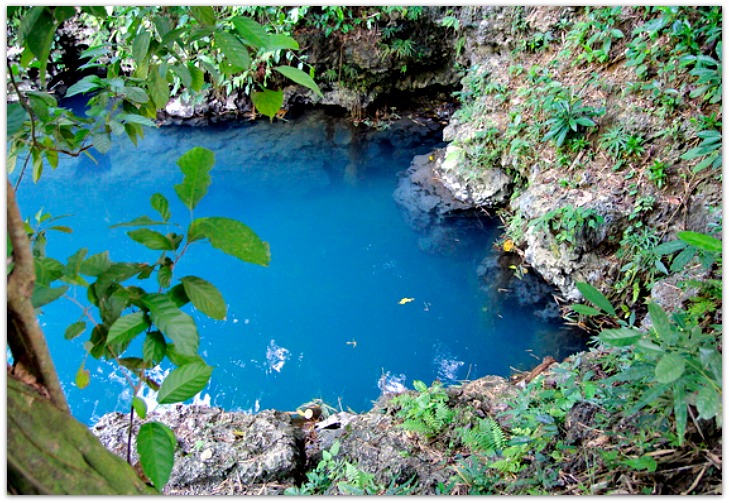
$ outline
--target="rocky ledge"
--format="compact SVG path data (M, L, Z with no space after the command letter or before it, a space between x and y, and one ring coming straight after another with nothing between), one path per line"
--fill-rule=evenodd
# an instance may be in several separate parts
M340 447L338 456L356 465L360 470L374 475L376 483L384 485L414 483L416 494L434 494L439 482L446 483L453 474L453 467L441 450L423 441L419 437L399 426L400 421L395 415L397 408L391 402L392 395L383 395L369 412L357 414L342 411L330 414L325 413L317 420L307 420L296 414L265 409L255 415L196 405L177 405L153 411L144 421L134 420L133 435L145 421L158 421L170 426L177 438L174 469L164 492L169 495L276 495L305 481L307 471L314 469L322 458L322 451L329 450L338 439ZM507 408L505 400L517 392L517 387L501 377L490 376L447 389L450 408L470 411L477 417L490 416ZM118 455L125 458L129 433L129 415L120 413L111 413L102 417L92 430L105 446ZM131 463L138 464L138 455L132 444Z

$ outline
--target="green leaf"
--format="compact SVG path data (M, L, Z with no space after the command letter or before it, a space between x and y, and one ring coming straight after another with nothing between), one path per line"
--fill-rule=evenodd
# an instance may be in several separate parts
M263 241L248 227L239 221L223 217L206 217L194 220L190 226L189 234L193 236L201 236L209 239L211 245L227 254L249 263L266 266L270 263L270 252L268 243Z
M296 83L312 90L319 96L324 97L318 86L315 82L308 74L297 68L289 66L281 66L273 68L277 71Z
M149 328L149 323L144 312L141 311L123 316L117 319L111 326L108 333L107 340L107 344L126 344L139 334Z
M604 330L598 335L598 339L605 344L616 347L622 347L631 345L637 342L643 335L635 329L627 328L619 328L617 329L608 329Z
M8 137L13 135L22 129L23 124L28 117L28 115L24 107L18 103L9 103L7 106L7 135Z
M714 348L699 348L699 357L700 361L706 370L708 370L714 379L718 382L722 382L722 355Z
M211 150L201 147L194 147L178 159L177 163L184 175L183 182L174 186L174 188L180 200L188 209L193 210L206 193L211 183L209 172L212 168L215 162L214 154Z
M178 352L182 354L192 356L197 355L199 344L199 335L194 320L188 315L180 310L167 295L161 294L149 294L142 297L142 302L150 309L150 313L153 324L165 335L173 341Z
M102 88L102 82L101 78L95 75L89 75L80 80L68 88L65 97L70 97L78 94L90 92Z
M38 308L48 304L58 299L70 288L66 285L58 287L50 287L40 284L36 284L31 298L31 302L34 308Z
M204 72L192 64L188 64L188 68L190 72L192 81L191 83L191 87L193 91L197 92L201 91L204 84Z
M172 70L175 72L182 82L183 86L186 88L191 88L192 80L189 70L186 65L180 64L172 66Z
M138 66L144 61L148 53L151 39L151 33L148 31L142 28L137 34L133 42L132 49L132 56Z
M679 251L685 248L686 244L679 240L673 240L661 244L657 246L653 249L653 253L657 256L661 257L665 255L669 255L677 251Z
M668 317L664 310L658 305L651 302L648 306L649 315L659 337L663 339L670 339L673 335L673 330Z
M132 401L132 406L137 414L141 419L145 419L147 414L147 408L146 403L141 397L135 396Z
M251 92L251 98L256 109L262 114L272 119L282 106L283 104L283 91L274 91L266 89L261 92Z
M28 35L25 39L25 43L38 60L40 64L39 66L40 74L39 78L42 87L45 87L45 80L46 72L53 40L58 23L48 10L44 10L38 17Z
M90 256L81 263L79 270L80 274L88 276L99 276L111 266L111 262L108 250L100 253Z
M117 120L122 122L126 124L139 124L143 126L152 127L156 126L154 122L148 118L138 114L126 113L120 113L115 116ZM144 96L146 100L147 98L146 92ZM145 103L149 100L142 102L139 103ZM131 87L126 89L132 89Z
M151 196L150 201L151 206L157 211L165 222L169 220L170 216L169 203L166 197L160 193L156 193Z
M636 470L640 471L645 470L652 473L657 469L657 463L653 457L649 456L642 456L638 458L633 458L622 461L622 465L623 464Z
M685 432L688 420L688 404L685 395L685 389L683 384L679 382L676 382L673 387L673 396L674 414L676 422L676 427L679 445L683 445L684 442Z
M214 26L216 22L216 16L214 11L211 6L190 6L190 12L195 19L201 24L207 26Z
M172 278L172 270L169 264L163 264L158 270L157 281L161 289L165 289L169 288Z
M142 467L145 474L157 488L161 491L169 479L174 463L174 453L176 445L176 439L171 429L159 422L149 422L140 426L137 436L137 449Z
M682 376L685 370L685 360L680 356L674 353L670 353L663 356L658 362L655 369L655 377L658 382L666 384L674 382Z
M125 227L131 227L153 225L165 225L168 223L164 221L156 221L146 216L142 216L135 219L131 221L117 224L110 226L110 228Z
M154 66L150 70L148 85L148 91L157 109L164 109L169 101L170 93L168 82L160 75L158 66Z
M248 45L258 49L265 47L268 35L264 27L252 19L244 17L239 16L232 18L232 22L237 32Z
M274 34L269 34L265 42L265 47L267 51L272 51L284 49L298 50L299 46L298 42L294 39L286 35L273 33Z
M689 231L683 231L676 234L678 238L687 244L708 252L717 253L722 253L722 241L708 235Z
M610 302L601 292L591 285L583 282L579 282L575 285L585 298L587 300L592 303L606 313L616 318L617 316L615 310Z
M212 374L213 367L209 366L202 362L198 361L184 365L176 369L169 374L162 384L158 393L157 398L158 403L163 404L182 402L194 396L204 388L208 383Z
M168 295L172 301L177 307L181 307L185 305L190 302L189 298L185 292L184 286L180 283L173 287L168 290Z
M706 419L711 419L718 415L719 415L721 407L721 395L715 391L712 387L707 384L702 387L698 393L696 399L696 406L699 413L699 418Z
M91 140L94 147L99 153L104 154L110 151L112 144L111 136L107 133L96 133L92 135Z
M174 344L167 344L165 354L168 358L174 365L181 366L191 363L196 362L200 362L204 363L204 360L198 355L188 355L180 353L176 348Z
M148 333L143 344L142 352L144 361L152 365L156 365L161 362L165 355L167 345L163 335L158 331L155 331Z
M592 307L581 304L572 304L569 308L577 313L588 316L596 316L602 314L602 311L596 309Z
M75 378L75 382L76 386L80 389L84 389L89 385L90 381L90 371L84 368L84 364L83 361L77 372Z
M251 59L248 50L236 36L230 33L219 30L214 31L214 37L215 41L219 46L223 54L231 64L244 69L248 68L251 64Z
M194 307L213 319L224 320L227 313L227 306L222 295L215 286L203 279L193 276L186 276L180 279L186 294L192 303Z
M64 334L64 338L68 340L72 340L80 335L85 331L86 327L86 323L82 321L78 321L68 326Z
M145 228L131 230L127 232L131 239L153 250L163 250L174 251L175 249L174 245L167 236L153 230Z
M102 6L81 6L82 11L86 12L96 17L107 19L109 15L105 8Z

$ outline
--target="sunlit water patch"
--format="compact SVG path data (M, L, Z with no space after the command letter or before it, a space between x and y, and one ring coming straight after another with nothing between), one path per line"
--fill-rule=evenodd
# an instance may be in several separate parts
M186 225L190 214L176 199L172 186L182 180L175 160L195 145L212 149L217 157L209 193L195 211L195 216L223 216L243 221L270 243L272 260L268 268L245 264L205 245L193 245L175 270L177 278L194 273L219 287L229 307L226 320L211 320L189 306L185 309L196 318L201 335L200 353L215 370L210 384L194 400L233 410L254 411L267 408L290 410L313 398L358 410L367 410L381 392L399 392L417 379L429 383L436 379L448 384L489 374L508 375L513 368L530 368L546 355L563 357L580 346L558 321L536 315L547 306L517 301L503 292L519 290L512 283L496 285L495 270L482 260L496 255L492 245L499 232L496 222L485 217L456 220L439 225L437 236L417 231L408 225L393 198L398 173L407 168L413 157L439 146L439 133L425 128L396 128L363 136L346 121L315 112L284 123L242 123L200 128L173 127L150 130L136 148L121 138L107 156L96 154L98 165L84 157L63 161L57 170L47 169L37 187L24 180L18 196L24 216L42 209L49 214L73 214L59 222L73 227L73 234L49 233L48 254L62 261L83 246L92 254L109 249L113 261L156 261L158 255L128 239L125 228L110 228L114 224L152 213L148 198L159 191L171 200L172 219ZM44 308L41 320L64 388L76 417L89 423L108 411L127 410L132 397L127 382L114 364L87 359L85 365L91 372L91 386L79 391L73 379L86 354L81 346L89 333L69 342L62 337L67 326L81 318L82 312L72 303L63 299ZM85 304L86 291L77 287L68 293ZM154 392L145 391L142 396L152 407L156 404ZM164 378L170 367L155 369L158 378Z

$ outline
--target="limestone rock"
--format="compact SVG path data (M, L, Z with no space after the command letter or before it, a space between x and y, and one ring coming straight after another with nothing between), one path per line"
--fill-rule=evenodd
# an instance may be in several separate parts
M177 405L148 415L146 421L159 421L170 427L174 432L178 442L173 471L165 491L170 494L199 494L212 491L219 486L235 480L244 481L246 487L269 484L288 485L293 484L303 465L303 433L293 425L289 415L281 412L267 410L255 415L224 411L218 408ZM125 457L128 431L128 418L126 414L115 413L104 415L92 429L106 447ZM132 463L136 463L137 455L133 441ZM243 488L230 487L230 493L242 492ZM135 420L135 433L143 422Z

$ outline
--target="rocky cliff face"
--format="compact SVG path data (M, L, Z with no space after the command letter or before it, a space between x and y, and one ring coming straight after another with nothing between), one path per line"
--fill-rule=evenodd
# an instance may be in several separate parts
M466 42L461 60L471 68L463 80L462 107L444 131L444 139L450 143L431 171L458 202L476 207L503 208L510 224L504 238L513 241L524 263L557 287L566 302L582 299L575 282L587 282L605 290L619 283L630 258L622 248L649 248L685 229L708 233L719 221L721 181L710 173L696 175L680 157L689 143L696 143L691 116L709 115L716 108L698 100L681 100L672 109L645 92L629 92L637 76L625 62L626 40L642 19L632 8L624 8L612 20L625 36L614 43L609 63L574 62L580 49L570 45L563 27L590 22L581 9L562 7L467 7L458 10ZM558 148L545 137L552 118L559 117L551 106L558 99L572 100L572 106L595 112L593 129L580 128L581 139ZM627 153L627 140L638 145L633 153Z

